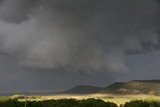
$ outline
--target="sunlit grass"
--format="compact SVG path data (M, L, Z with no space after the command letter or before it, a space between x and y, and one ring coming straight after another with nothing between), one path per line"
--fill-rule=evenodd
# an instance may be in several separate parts
M5 96L0 96L0 101L4 101L9 99L9 97Z
M160 102L160 98L159 96L149 95L145 95L141 94L137 95L120 95L104 94L96 94L82 95L78 94L80 95L67 95L63 94L65 95L58 95L42 96L26 96L26 98L19 98L18 101L22 101L22 102L27 100L28 101L41 101L55 99L69 99L73 98L79 100L91 98L100 99L104 100L106 102L111 102L116 103L119 107L119 105L124 104L127 102L133 101L136 100L143 100L149 102L155 101ZM4 101L10 99L8 98L13 98L11 97L1 96L0 99L0 101Z
M142 100L150 102L153 101L160 101L160 97L159 96L149 95L142 95L144 94L136 95L119 95L103 94L92 94L88 95L60 95L44 96L28 96L27 101L41 101L55 99L70 99L72 98L80 100L85 99L92 98L105 100L103 101L108 102L112 102L118 104L116 105L126 104L124 103L136 100ZM19 99L19 101L25 101L25 99Z

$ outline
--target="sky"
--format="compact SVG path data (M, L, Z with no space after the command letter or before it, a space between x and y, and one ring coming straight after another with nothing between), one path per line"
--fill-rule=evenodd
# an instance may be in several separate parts
M55 91L67 89L77 85L83 85L106 86L117 81L128 81L138 79L160 79L159 67L160 59L160 0L81 0L6 0L0 0L0 79L0 93L24 91L44 91L51 90Z

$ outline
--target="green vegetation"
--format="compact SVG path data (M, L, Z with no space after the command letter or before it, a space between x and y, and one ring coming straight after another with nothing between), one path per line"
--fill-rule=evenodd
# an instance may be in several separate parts
M119 104L114 103L110 100L106 101L106 102L100 99L96 99L92 98L78 100L76 99L60 99L54 100L56 99L44 100L32 100L26 99L28 101L25 101L25 99L22 100L16 98L14 99L11 97L0 97L0 107L119 107L117 106L122 107L160 107L160 101L152 98L151 97L143 100L136 100L128 101L124 103ZM31 97L26 97L29 98ZM108 102L109 101L111 102Z
M117 107L117 105L113 103L109 102L105 102L102 100L98 99L94 99L90 98L90 99L83 100L69 99L65 99L53 100L37 101L33 101L21 102L17 100L10 100L0 101L0 107L25 107L26 104L26 107Z
M0 101L4 101L9 100L9 97L4 96L0 96Z
M160 107L160 102L155 101L151 101L149 102L140 100L136 100L136 101L127 102L124 106L125 107Z

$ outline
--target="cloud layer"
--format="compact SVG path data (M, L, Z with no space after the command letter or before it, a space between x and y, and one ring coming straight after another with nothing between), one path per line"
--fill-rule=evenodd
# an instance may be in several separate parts
M2 0L0 8L0 45L1 43L0 50L1 52L9 54L14 57L16 57L17 65L21 67L44 69L50 69L54 71L59 71L86 72L90 73L95 72L128 72L129 70L125 64L126 50L143 50L142 41L148 41L155 45L159 45L159 36L156 32L159 27L159 12L160 4L155 0L150 0L146 1L144 0L139 1L127 0L129 1L123 0L122 1L116 0L114 1L98 0L34 0Z

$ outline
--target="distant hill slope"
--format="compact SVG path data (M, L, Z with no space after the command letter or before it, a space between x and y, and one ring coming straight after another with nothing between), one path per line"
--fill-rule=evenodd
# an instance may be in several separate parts
M135 81L125 82L117 82L111 85L106 87L99 92L104 93L120 94L149 94L160 95L160 80L133 80Z
M89 94L96 93L102 90L104 88L92 86L79 85L77 86L76 86L70 89L63 92L61 93L68 94Z
M132 80L134 81L124 82L117 82L112 84L108 86L103 88L101 87L92 86L80 85L74 87L68 90L61 92L48 91L44 92L20 92L17 94L30 95L48 95L65 94L92 94L96 93L113 94L121 94L125 95L136 94L150 94L159 95L160 97L160 80ZM4 94L0 94L1 96L3 95L8 96L13 95L18 93L2 93Z
M0 96L7 96L18 95L16 94L21 95L54 95L60 92L54 91L46 91L42 92L40 91L36 91L34 92L14 92L4 93L0 93Z

